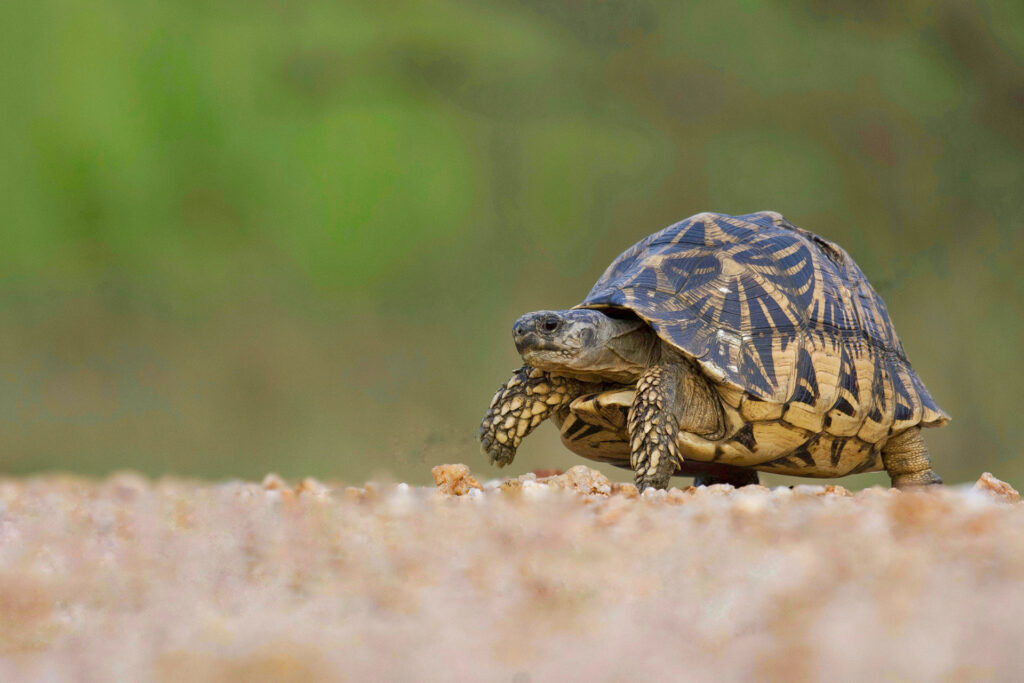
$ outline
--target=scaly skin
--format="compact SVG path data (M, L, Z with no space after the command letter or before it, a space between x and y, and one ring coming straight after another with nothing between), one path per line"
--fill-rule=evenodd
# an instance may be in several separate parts
M634 401L628 415L628 431L630 436L631 466L634 471L636 485L641 492L647 488L666 489L671 477L682 462L677 443L679 427L675 409L677 389L680 380L678 367L666 366L652 366L639 378Z
M571 379L551 375L524 364L495 395L481 423L479 434L484 453L488 456L492 464L501 467L511 463L523 438L552 414L568 404L583 392L586 383Z
M921 427L913 427L889 439L882 451L882 460L893 486L899 489L918 488L942 483L941 478L932 470L929 454L921 434Z
M700 375L685 358L670 349L662 349L660 363L646 369L638 380L634 400L628 415L628 430L630 439L631 461L637 487L642 491L647 488L667 488L672 475L686 467L677 441L680 430L712 438L719 438L725 433L719 400L705 378ZM709 474L698 479L699 484L720 483L748 484L757 482L757 475L747 476L739 473Z

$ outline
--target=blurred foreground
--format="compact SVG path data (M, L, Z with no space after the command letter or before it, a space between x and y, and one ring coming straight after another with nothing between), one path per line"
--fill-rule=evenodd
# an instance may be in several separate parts
M217 485L123 474L103 481L55 477L0 481L0 679L177 681L508 680L696 680L1014 680L1024 664L1020 643L1024 640L1024 508L1014 490L986 477L973 489L945 487L918 495L873 488L854 495L840 487L675 489L638 496L630 484L612 484L597 471L580 466L560 476L477 483L463 466L435 467L436 490L397 484L333 489L308 479L294 489L273 476L258 484L235 482Z

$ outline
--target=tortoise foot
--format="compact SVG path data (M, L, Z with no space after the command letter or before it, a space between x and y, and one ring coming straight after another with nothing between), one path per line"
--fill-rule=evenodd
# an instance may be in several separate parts
M728 484L738 488L749 485L757 485L760 483L758 474L756 470L737 470L724 473L707 473L698 475L694 477L693 486L709 486L717 484Z
M932 469L922 471L909 474L899 475L892 477L892 487L902 490L908 490L919 489L931 486L940 485L944 482Z

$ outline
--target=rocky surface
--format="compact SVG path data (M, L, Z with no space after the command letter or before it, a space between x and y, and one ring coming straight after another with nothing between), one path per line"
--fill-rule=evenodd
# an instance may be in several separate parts
M58 476L0 480L0 680L250 681L391 680L716 680L1018 680L1024 664L1024 508L1015 489L986 473L977 484L918 493L811 486L781 488L712 486L644 493L585 467L480 484L463 464L434 468L435 488L374 484L348 488L308 479L294 485L271 475L261 484L152 480L124 473L102 481Z

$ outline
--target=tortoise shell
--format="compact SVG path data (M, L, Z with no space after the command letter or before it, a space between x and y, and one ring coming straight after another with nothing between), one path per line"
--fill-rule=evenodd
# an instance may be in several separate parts
M698 214L651 235L622 253L608 268L579 307L627 309L649 324L663 340L694 360L722 395L732 425L730 440L738 446L735 453L719 443L710 458L751 466L750 443L756 443L758 428L780 456L797 457L810 440L857 438L858 458L870 460L888 437L914 426L939 426L949 421L911 367L882 300L851 257L840 246L790 224L777 212L761 212L747 215ZM876 469L871 462L858 462L865 469ZM777 471L790 471L787 462Z

